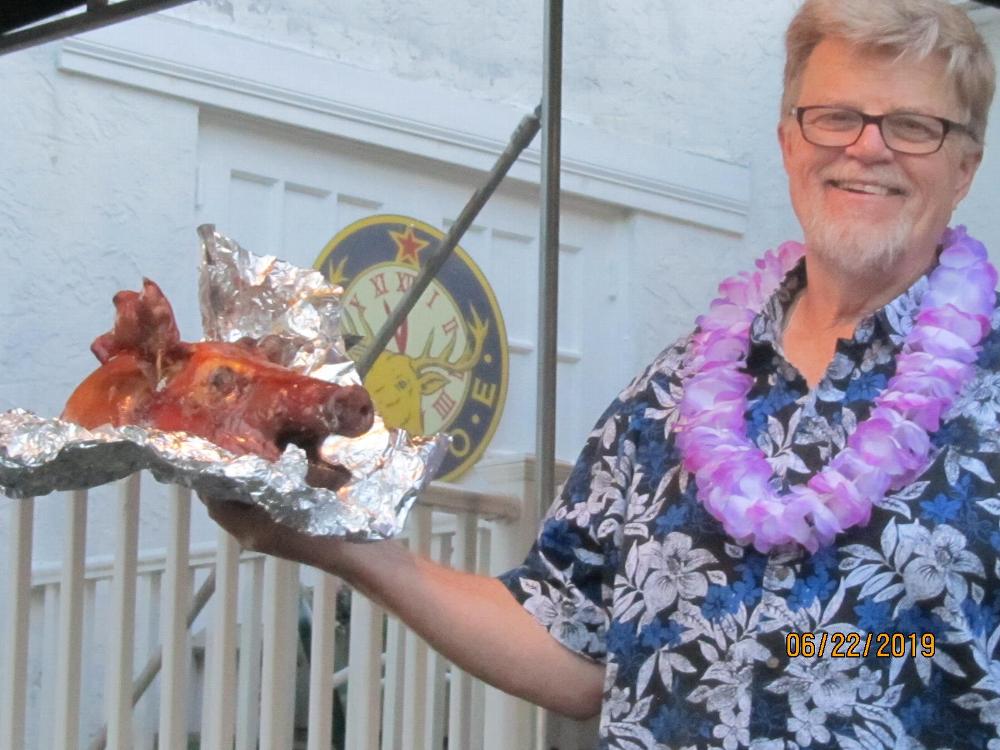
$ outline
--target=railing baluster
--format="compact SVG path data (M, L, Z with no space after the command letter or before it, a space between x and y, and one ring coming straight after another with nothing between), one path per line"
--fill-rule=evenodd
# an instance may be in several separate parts
M82 615L87 509L88 497L86 491L77 490L69 494L70 509L66 516L66 533L60 594L60 614L54 721L55 733L53 739L53 750L77 747L79 735L79 719L81 668Z
M403 737L402 746L410 750L424 750L425 730L425 699L428 671L428 645L413 632L408 630L406 640L405 673L405 682L403 708ZM421 555L429 555L431 544L431 526L432 512L430 508L425 506L417 506L411 513L409 533L410 548Z
M471 748L472 720L472 677L466 672L452 665L449 683L449 708L448 729L449 747ZM478 519L473 513L460 513L456 515L457 526L453 541L452 566L457 569L469 572L475 572L477 563L477 547Z
M487 744L486 737L487 710L486 705L487 686L483 681L475 680L473 684L472 695L472 704L470 714L470 723L473 728L473 734L469 746L469 750L484 750ZM491 568L493 553L493 535L490 527L481 528L476 536L477 542L477 551L476 572L483 575L489 575Z
M111 750L128 750L133 746L132 729L132 681L135 629L135 603L138 539L139 501L141 475L136 473L123 480L119 485L118 512L118 537L112 582L111 605L111 621L105 689L105 701L108 732L107 747Z
M229 750L233 745L235 717L234 704L236 641L236 610L240 548L236 540L220 528L218 535L218 549L216 561L216 585L213 604L213 616L206 644L205 673L205 699L203 703L202 732L202 747L206 750Z
M285 750L292 745L294 730L294 704L297 646L298 599L299 593L298 564L270 557L265 561L263 653L262 676L260 750Z
M63 564L35 571L37 583L31 587L33 511L38 501L20 500L12 507L12 540L6 556L10 563L9 611L0 614L0 649L7 649L0 679L0 746L76 748L85 732L109 747L184 749L188 743L186 713L191 693L189 619L194 619L218 582L205 658L202 748L284 750L294 742L299 568L293 564L249 555L242 572L237 543L222 532L217 545L217 569L190 603L192 554L203 565L205 552L190 552L190 491L174 489L170 510L166 557L151 554L138 561L139 477L123 482L117 555L85 560L88 494L79 491L62 497L70 503ZM332 739L333 689L349 679L346 747L363 750L404 747L415 750L438 750L443 744L475 750L525 738L522 730L505 723L520 716L519 709L491 691L485 700L483 685L429 652L429 647L393 618L386 627L383 611L360 595L353 595L348 667L334 674L336 579L324 575L314 580L308 750L326 750ZM482 571L505 564L514 531L507 524L497 524L499 562L490 555L490 525L479 526L483 519L510 520L518 516L514 495L465 491L455 485L432 488L413 511L408 538L412 548L461 569ZM433 535L433 511L455 515L456 531ZM135 702L162 668L158 692L136 709ZM81 683L105 672L105 691L81 691ZM99 737L92 732L104 700L108 722ZM142 676L130 679L136 654L147 662ZM503 733L483 742L484 723ZM37 695L26 689L40 678ZM32 633L40 613L37 641Z
M386 619L384 674L382 697L382 747L391 750L402 747L402 704L405 691L404 681L405 676L406 628L398 618L390 615Z
M0 685L0 747L16 748L24 746L26 715L27 672L29 628L31 608L31 563L33 539L34 497L13 501L11 505L10 545L8 555L9 584L7 610L3 619L4 671Z
M140 571L137 580L138 591L137 598L137 628L136 657L140 663L147 663L159 653L161 669L163 665L163 652L160 648L160 623L162 619L160 607L162 592L163 571ZM154 750L160 693L159 684L153 684L134 707L134 717L136 744L135 750Z
M427 682L423 704L425 715L425 731L424 746L430 750L437 750L443 747L447 721L446 708L446 682L447 660L433 649L427 648ZM433 559L447 565L451 552L450 541L445 534L437 534L432 537L431 544Z
M111 579L106 576L89 576L85 570L82 617L81 662L81 675L90 675L96 670L102 673L106 672L106 655L110 647L106 637L108 626L105 613L109 608L103 600L100 607L98 601L99 594L107 595L108 584ZM96 729L106 740L106 728L103 723L105 718L103 699L106 691L90 691L84 690L81 695L80 713L84 721L80 723L83 736L93 736ZM86 684L82 676L81 683Z
M162 594L162 672L160 678L160 709L158 735L158 747L162 750L184 750L187 746L186 707L188 674L189 638L186 618L191 593L189 563L191 493L189 489L175 485L168 502L168 538Z
M380 705L379 701L382 643L383 611L365 597L353 592L351 604L349 658L350 671L348 680L347 719L345 747L354 750L379 750Z
M58 634L59 630L60 588L59 582L51 582L42 586L43 608L42 637L39 646L42 669L41 687L39 700L33 712L34 718L33 724L37 729L37 747L42 748L50 747L54 744L55 728L52 718L55 712L56 694L56 676L59 654Z
M313 590L310 659L308 726L308 739L307 750L330 750L332 735L333 689L334 657L336 626L336 597L340 584L339 580L325 573L319 573Z
M237 689L237 707L236 750L257 750L260 726L261 663L262 653L262 619L264 571L264 557L256 557L245 563L244 572L250 575L244 577L245 591L241 618Z

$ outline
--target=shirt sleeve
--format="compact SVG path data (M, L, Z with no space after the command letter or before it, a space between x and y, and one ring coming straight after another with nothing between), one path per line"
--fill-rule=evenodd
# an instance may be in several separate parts
M518 601L561 643L573 651L596 661L605 661L605 637L608 626L614 575L618 565L622 528L632 476L634 449L626 438L634 414L645 409L642 397L652 366L610 405L591 433L564 486L543 520L537 539L523 564L499 576Z

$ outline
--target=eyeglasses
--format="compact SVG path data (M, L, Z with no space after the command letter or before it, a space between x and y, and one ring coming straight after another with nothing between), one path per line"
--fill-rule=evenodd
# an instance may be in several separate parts
M849 108L826 106L805 106L792 109L804 138L810 144L827 147L847 147L857 142L867 124L876 124L886 146L896 152L913 155L925 155L934 153L940 149L949 131L962 132L975 139L968 127L944 118L929 115L903 112L896 112L879 115L870 115Z

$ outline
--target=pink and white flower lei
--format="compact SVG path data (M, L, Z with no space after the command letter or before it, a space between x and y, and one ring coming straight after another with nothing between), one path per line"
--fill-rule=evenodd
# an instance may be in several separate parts
M765 553L778 546L797 543L813 552L832 541L839 532L869 522L872 506L890 492L915 480L928 464L931 448L929 435L939 428L942 417L973 373L979 345L989 331L998 273L987 259L985 247L959 227L945 232L939 263L932 273L912 328L897 359L896 373L875 401L869 417L849 436L846 447L806 483L781 494L774 489L772 469L765 455L748 439L745 414L753 377L744 372L752 320L805 252L801 244L789 241L757 261L754 273L744 272L723 282L708 314L699 318L680 403L677 441L685 469L693 473L701 502L735 540L749 542Z

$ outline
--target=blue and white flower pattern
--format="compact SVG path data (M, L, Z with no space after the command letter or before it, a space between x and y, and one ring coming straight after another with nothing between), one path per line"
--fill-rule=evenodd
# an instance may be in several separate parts
M937 450L933 463L918 480L883 499L866 527L849 530L831 547L812 555L793 548L764 555L731 540L699 504L692 478L681 468L673 434L689 338L670 347L620 395L597 424L525 563L501 577L517 598L564 645L607 666L600 746L607 749L686 748L789 750L796 748L979 748L1000 748L1000 319L995 317L975 374L933 438ZM835 359L821 384L812 390L782 356L779 337L790 303L805 281L801 267L790 276L753 323L748 369L756 378L747 413L748 431L786 486L804 481L837 453L894 371L894 360L927 284L924 279L858 326L853 340L839 342ZM934 635L934 656L875 657L787 656L785 636L790 633Z

